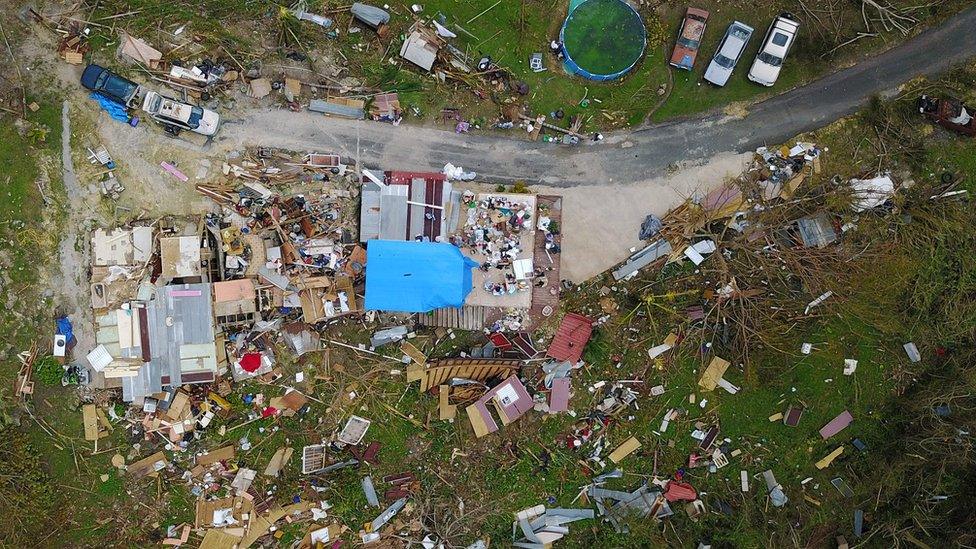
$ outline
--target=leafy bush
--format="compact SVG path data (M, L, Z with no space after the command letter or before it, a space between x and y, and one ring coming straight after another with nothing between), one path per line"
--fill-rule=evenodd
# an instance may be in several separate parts
M46 385L60 385L64 372L62 365L58 363L57 359L53 356L49 355L37 360L34 365L34 369L35 377L42 383Z

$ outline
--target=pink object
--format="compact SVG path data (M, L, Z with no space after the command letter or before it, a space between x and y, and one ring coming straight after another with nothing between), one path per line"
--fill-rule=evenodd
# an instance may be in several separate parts
M550 412L564 412L568 410L568 406L570 395L570 390L571 380L568 378L558 378L553 380L550 398Z
M184 174L174 166L172 164L165 162L161 162L160 166L165 170L183 182L187 182L190 178Z
M845 428L853 421L853 417L850 412L845 410L845 411L832 420L822 428L821 428L819 432L823 439L827 439L836 434Z
M677 481L670 481L667 485L664 495L669 502L682 501L694 501L697 497L697 493L693 486L685 482Z
M199 290L170 290L169 295L172 297L198 297L202 295L202 292Z

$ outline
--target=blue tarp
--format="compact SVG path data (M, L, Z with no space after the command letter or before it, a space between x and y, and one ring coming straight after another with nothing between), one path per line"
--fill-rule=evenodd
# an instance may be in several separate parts
M66 344L71 345L74 339L72 325L70 321L65 315L56 319L57 329L57 334L65 336Z
M106 97L100 94L94 92L90 94L90 98L98 101L102 109L104 110L114 119L121 122L128 123L129 121L129 116L125 106Z
M478 266L476 262L464 256L456 246L444 243L405 241L371 240L367 243L365 309L398 312L427 312L440 307L461 307L472 288L472 269Z

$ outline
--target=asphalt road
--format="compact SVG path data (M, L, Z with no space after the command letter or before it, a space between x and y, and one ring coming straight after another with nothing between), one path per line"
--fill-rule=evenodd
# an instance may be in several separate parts
M335 119L307 113L293 113L279 110L248 113L245 122L226 125L220 143L233 146L241 143L332 150L354 157L358 154L365 166L391 169L441 170L448 161L491 181L511 181L517 179L559 187L612 183L626 184L642 182L663 175L669 165L684 161L701 161L723 152L745 152L765 143L777 143L853 113L873 95L889 93L913 77L942 73L953 64L963 62L976 55L976 7L969 8L938 28L932 29L878 56L866 58L851 67L837 71L814 82L752 106L745 117L733 119L720 114L709 114L701 118L678 120L610 134L602 142L573 147L531 142L494 135L457 134L448 130Z

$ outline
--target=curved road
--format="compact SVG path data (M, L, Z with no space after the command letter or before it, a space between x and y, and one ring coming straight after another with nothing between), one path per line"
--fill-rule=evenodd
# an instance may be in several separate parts
M280 110L249 113L246 123L226 126L222 141L239 142L300 148L330 147L355 158L358 144L363 164L374 167L439 171L448 161L493 182L523 179L529 182L564 187L605 182L609 179L622 184L640 182L663 174L669 164L681 161L699 161L724 152L744 152L768 142L775 144L853 113L874 94L889 92L916 76L937 74L976 54L976 6L959 14L940 27L928 30L908 42L811 83L752 106L747 116L733 120L720 114L706 114L703 119L685 119L611 134L602 143L568 147L489 135L457 134L444 130L327 118L307 112L298 114Z

